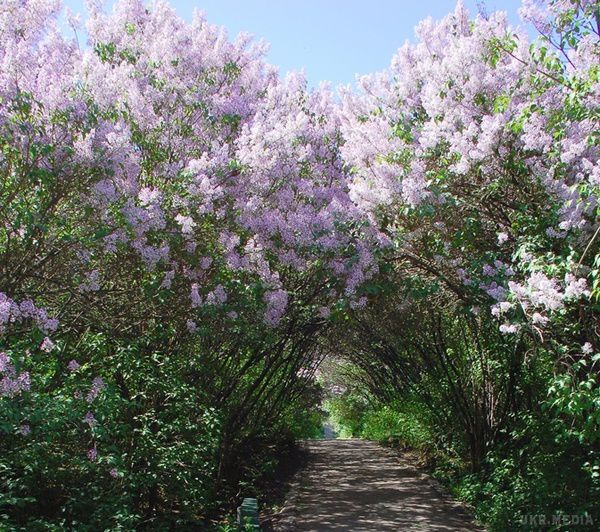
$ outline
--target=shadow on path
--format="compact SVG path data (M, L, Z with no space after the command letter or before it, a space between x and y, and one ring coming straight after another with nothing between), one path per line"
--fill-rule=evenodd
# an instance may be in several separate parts
M396 453L376 443L362 440L311 440L303 444L310 453L308 466L303 470L297 484L290 493L278 525L273 529L280 531L400 531L421 530L444 531L481 531L462 507L437 491L428 477Z

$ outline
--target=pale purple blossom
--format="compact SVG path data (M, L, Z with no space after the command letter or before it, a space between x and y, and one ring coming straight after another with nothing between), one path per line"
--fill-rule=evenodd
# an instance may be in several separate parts
M40 322L40 320L38 323L41 329L46 332L54 332L58 327L59 322L58 319L54 318L45 318L44 320Z
M154 205L160 201L162 197L160 191L154 188L148 187L143 187L138 194L138 198L142 206L150 206Z
M210 305L220 305L224 304L227 300L227 294L222 285L218 284L207 296L206 299L206 303Z
M534 312L532 315L532 320L533 324L537 325L544 326L548 323L549 319L548 317L543 315L538 312Z
M93 186L93 191L101 202L111 202L117 198L117 191L115 186L112 182L107 179L98 182Z
M0 353L0 396L12 398L19 396L23 392L30 391L30 378L29 373L25 371L18 374L12 362L6 353Z
M90 411L88 411L85 416L84 418L84 422L90 426L91 427L92 427L96 424L96 420L94 414Z
M166 272L160 286L161 289L167 289L171 288L172 282L175 276L175 270L171 270Z
M520 325L516 324L509 324L508 323L500 325L499 329L501 333L506 334L516 334L520 329Z
M86 279L85 282L81 283L78 288L80 292L95 292L100 289L99 278L100 274L98 270L93 270L85 274Z
M328 307L320 307L318 310L318 315L322 318L327 318L330 316L331 312L330 308Z
M202 298L199 293L199 287L197 283L193 283L191 287L190 294L191 304L192 308L196 308L202 304Z
M32 300L23 300L20 304L11 299L4 293L0 291L0 334L4 332L5 328L10 324L15 324L23 322L26 320L32 320L42 331L47 333L55 330L58 326L58 320L50 317L45 309L36 307Z
M94 401L102 390L105 388L105 383L101 377L95 377L92 382L92 385L87 395L86 400L90 403Z
M29 372L21 372L17 378L17 380L18 386L20 391L30 391L30 377Z
M0 352L0 373L8 372L12 367L12 363L7 354L3 352Z
M497 273L495 268L492 266L488 264L485 264L483 267L482 271L484 275L489 276L493 276Z
M536 272L531 275L527 281L527 289L530 301L537 306L543 306L546 310L554 311L563 307L563 299L564 295L561 291L558 282L554 279L549 278L544 274L540 272Z
M547 3L543 0L523 0L522 5L519 9L519 15L524 21L531 24L541 33L546 35L551 32L551 27L549 19L550 14L547 7Z
M565 278L566 287L565 288L564 298L569 300L573 300L578 299L582 297L589 297L590 293L587 287L587 282L585 278L581 278L577 279L573 274L567 274Z
M40 349L45 352L50 352L54 349L55 345L50 338L47 337L46 336L40 346Z
M176 222L180 225L182 233L189 234L193 233L193 230L196 225L194 221L190 216L186 216L181 214L177 214L175 218Z
M286 291L279 289L265 292L264 299L267 306L264 316L264 319L267 324L274 327L279 322L283 315L287 306L288 300L288 295Z

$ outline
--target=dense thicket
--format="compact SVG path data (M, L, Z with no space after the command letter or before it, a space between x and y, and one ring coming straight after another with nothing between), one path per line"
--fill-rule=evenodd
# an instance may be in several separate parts
M187 25L162 1L147 7L139 0L121 0L109 16L92 5L86 27L90 43L82 48L58 31L58 1L6 0L0 7L0 516L8 528L42 529L159 528L200 522L259 474L261 453L288 436L314 432L319 394L313 378L322 357L332 353L350 360L351 387L361 395L354 412L364 399L385 407L384 426L399 412L417 444L424 435L471 465L469 496L482 501L482 517L506 527L528 513L592 514L600 476L598 457L598 324L599 264L598 210L599 18L597 1L525 2L523 15L544 34L536 44L508 26L502 13L471 19L461 5L441 23L423 22L417 29L418 43L401 48L388 71L361 79L358 90L343 90L339 102L324 88L309 91L300 75L282 79L262 60L263 50L243 35L233 42L199 16Z
M317 339L327 325L319 308L354 300L356 284L373 269L369 240L348 197L339 149L340 137L329 94L308 92L302 79L292 76L282 82L261 59L262 51L242 36L234 43L200 17L186 25L162 2L147 9L138 1L119 2L111 16L93 10L87 24L90 43L84 51L57 31L58 2L3 2L0 8L1 61L0 100L1 183L0 188L0 275L2 482L0 505L7 526L42 527L46 524L90 529L146 526L155 529L174 521L199 520L238 490L237 483L260 465L253 456L308 422L307 397L312 398Z
M527 1L521 13L539 29L543 38L530 46L525 35L510 29L501 13L471 21L462 6L440 23L424 22L417 28L418 44L401 48L388 71L361 80L362 92L344 94L343 156L354 165L351 195L393 244L382 260L382 273L369 289L373 294L364 312L355 312L336 337L337 351L347 362L341 365L343 392L332 399L334 415L353 434L385 439L393 435L405 443L444 457L437 470L452 469L455 488L477 506L481 518L499 530L599 523L598 502L600 496L598 343L599 329L598 154L600 20L598 2L551 2L546 6Z

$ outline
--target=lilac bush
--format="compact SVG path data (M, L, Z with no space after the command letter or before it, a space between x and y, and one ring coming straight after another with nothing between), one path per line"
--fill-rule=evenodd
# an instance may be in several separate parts
M598 322L599 224L598 219L600 14L597 1L525 1L520 14L540 31L539 38L531 42L525 31L510 27L503 12L471 18L462 4L440 22L425 20L416 29L417 43L403 45L384 72L360 78L358 91L344 89L339 113L342 121L342 155L351 170L350 196L367 219L393 243L380 264L388 283L376 288L371 307L353 317L354 326L345 329L337 340L355 368L357 379L374 397L401 413L412 409L415 399L437 440L438 450L461 456L471 470L460 489L494 530L527 529L519 517L533 513L552 515L563 512L599 519L594 499L600 493L598 451Z
M276 70L263 61L264 48L243 35L231 42L223 31L198 16L188 25L164 2L146 9L140 1L120 1L110 15L91 4L85 48L58 31L59 2L5 2L0 9L0 129L2 185L0 191L1 343L8 356L3 374L2 427L8 469L2 483L11 487L0 504L23 527L27 518L67 519L71 527L86 513L90 522L125 526L179 509L186 518L201 517L236 469L236 454L288 407L285 401L300 394L307 377L297 377L298 369L312 358L318 334L327 324L318 309L335 306L339 311L359 298L359 285L378 271L372 249L379 235L367 227L348 196L347 175L339 151L341 140L334 100L326 88L310 92L301 76L279 81ZM20 428L26 422L31 432L25 441ZM57 475L55 468L63 462L71 466ZM19 513L11 500L30 509ZM36 467L26 466L34 456Z
M64 527L93 526L136 527L140 522L179 525L204 519L225 493L235 494L241 454L284 432L304 398L331 328L386 301L380 293L390 277L404 298L402 319L435 292L475 322L495 327L488 351L503 354L523 340L564 353L584 345L596 352L598 277L598 6L593 2L525 2L521 14L544 35L531 43L524 32L509 26L502 12L471 19L462 5L440 22L424 21L417 27L417 43L402 46L386 71L361 78L359 90L342 89L339 101L326 85L312 91L299 73L282 78L264 59L265 47L242 34L233 40L198 14L187 24L167 3L120 0L109 14L90 1L86 45L59 30L59 1L5 0L0 7L0 422L2 459L0 516L12 526L37 526L45 520ZM579 374L559 389L563 399L576 391Z
M398 255L436 276L457 294L479 291L510 332L518 329L523 319L530 327L535 313L538 328L550 315L589 295L590 284L596 280L587 278L591 256L581 256L596 231L599 152L596 135L598 102L598 38L593 3L550 2L546 29L562 39L558 45L549 34L539 45L530 44L525 33L509 27L503 12L471 20L460 2L455 12L440 22L424 21L415 29L419 43L403 45L387 71L360 79L360 93L345 91L341 113L345 140L342 154L355 170L350 196L376 224L386 221L382 229L398 242ZM526 19L543 16L539 3L527 2L522 9ZM549 51L547 41L555 43L559 51Z

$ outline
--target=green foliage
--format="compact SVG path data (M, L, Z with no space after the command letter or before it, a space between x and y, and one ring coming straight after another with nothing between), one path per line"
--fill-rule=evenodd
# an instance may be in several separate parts
M323 427L327 417L325 412L316 407L312 406L309 410L296 410L286 421L286 425L295 439L317 439L323 437Z
M430 429L423 418L427 415L426 411L418 412L423 406L416 404L401 405L397 408L386 405L368 413L363 422L363 429L361 434L363 438L399 444L417 450L425 450L432 439Z
M339 436L343 438L352 437L359 437L363 432L365 417L369 409L368 405L364 397L359 396L352 394L345 394L345 395L328 399L325 403L325 408L328 412L334 427Z
M190 518L211 501L219 437L219 422L216 412L207 405L202 393L183 379L181 370L175 369L185 361L157 352L144 353L149 347L142 342L120 346L99 335L87 335L78 346L82 366L61 384L57 380L61 364L52 359L40 357L29 362L28 368L37 378L32 391L16 403L3 398L0 419L4 433L12 432L10 445L4 449L0 462L0 476L3 488L0 492L0 516L7 525L29 529L52 523L80 530L94 530L108 526L113 530L128 529L162 508L175 507L183 518ZM85 400L98 360L111 360L110 374L103 376L109 383L93 401ZM32 431L24 435L18 433L19 424L26 422ZM85 423L86 414L92 410L93 422ZM88 456L91 449L95 450L97 457Z
M568 436L561 421L545 414L515 416L513 428L505 434L505 440L489 453L483 471L477 475L458 476L453 481L453 487L456 494L473 505L479 518L489 525L491 531L518 530L531 530L531 516L542 516L549 523L563 518L578 519L583 523L598 522L600 515L596 502L600 496L600 482L590 474L590 460L598 460L598 454L590 448L589 444L583 444Z

